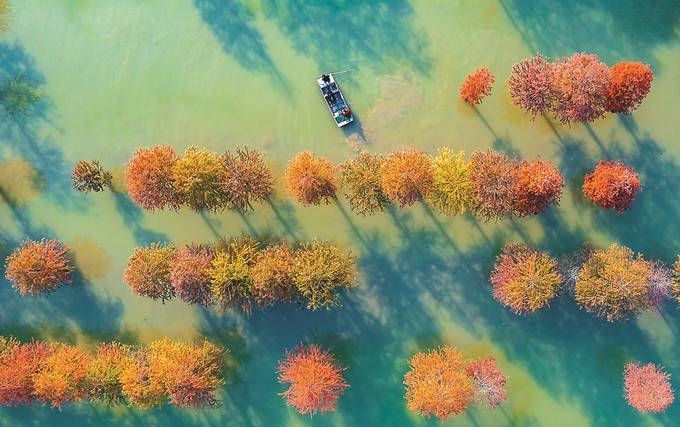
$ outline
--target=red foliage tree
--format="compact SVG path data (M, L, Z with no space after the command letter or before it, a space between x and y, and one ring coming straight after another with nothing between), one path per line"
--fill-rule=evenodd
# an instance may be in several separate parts
M409 361L410 368L403 379L406 387L406 398L408 408L426 417L435 416L443 421L452 415L464 413L475 398L475 386L472 379L465 371L465 361L461 352L449 346L426 353L416 353Z
M517 161L507 156L506 154L489 150L484 152L478 151L472 154L470 166L470 176L474 189L474 213L478 215L485 221L497 220L507 217L512 213L514 205L515 172Z
M477 403L486 403L489 407L494 408L507 400L507 389L506 387L507 379L498 366L494 357L481 357L470 362L465 366L465 371L470 378L472 378L476 388L476 393Z
M348 386L342 375L344 368L339 367L334 358L329 352L322 350L316 345L305 347L301 346L293 352L286 352L285 358L280 362L277 371L279 375L278 379L280 383L290 383L289 388L281 394L290 406L294 407L298 413L311 415L321 412L335 410L338 399L344 393L344 389Z
M60 241L43 239L39 241L24 241L20 247L15 249L6 260L6 277L18 291L22 295L29 294L33 296L52 292L60 287L71 283L71 276L73 269L71 265L71 259L68 255L68 248L62 245Z
M669 380L670 376L662 367L650 363L642 366L637 364L629 363L625 365L624 374L624 387L625 397L628 403L634 408L640 412L644 412L659 413L664 411L671 405L674 400L674 394Z
M631 207L638 194L641 192L642 188L638 175L633 168L628 167L619 162L609 161L602 161L598 163L593 173L587 174L584 179L583 188L584 194L596 204L606 209L614 209L617 213L622 214Z
M21 345L16 339L0 337L0 406L11 406L32 403L36 398L33 385L33 377L39 370L43 362L52 353L52 348L43 342L35 342Z
M547 161L535 160L530 162L526 161L521 161L515 171L514 194L513 200L515 214L519 216L535 215L541 213L551 204L557 204L561 196L564 183L564 179L559 171L555 166L553 162Z
M582 53L576 53L569 57L565 58L554 64L555 87L559 95L554 110L555 115L560 122L564 123L593 121L601 117L607 111L607 93L610 83L609 68L599 60L598 55Z
M459 90L461 99L469 105L473 106L481 103L486 96L490 95L495 78L488 68L485 66L468 75Z
M128 193L132 200L146 210L162 209L166 207L179 208L179 203L173 181L173 168L179 159L173 147L168 145L160 145L149 148L138 148L127 165L125 173Z
M214 297L211 291L210 278L207 274L207 269L211 267L214 256L214 251L208 245L189 245L176 251L170 265L169 279L174 289L174 293L184 301L191 304L210 305L213 301Z
M628 62L624 61L618 63L611 67L610 72L611 79L607 93L607 108L610 112L617 113L629 114L640 105L650 91L654 75L649 65L639 62Z
M555 85L554 66L546 58L541 55L523 60L513 66L508 84L513 103L517 106L525 110L534 119L536 115L547 112L552 110L558 97L558 93Z

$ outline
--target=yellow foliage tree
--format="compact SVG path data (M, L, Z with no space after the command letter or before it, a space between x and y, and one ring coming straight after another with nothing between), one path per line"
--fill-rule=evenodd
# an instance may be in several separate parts
M595 251L580 269L575 288L575 300L587 311L593 313L610 321L624 319L641 311L651 307L650 277L652 272L651 264L640 257L634 255L632 249L613 244L605 251Z
M474 187L470 177L470 163L465 160L465 156L463 150L455 155L447 146L439 149L438 155L433 160L433 179L432 188L427 198L427 203L437 211L450 216L458 215L470 211L474 203Z
M209 150L191 146L186 149L184 155L174 165L172 170L173 182L179 200L195 211L219 211L225 208L229 200L228 195L222 187L223 171L219 158Z
M207 274L210 279L212 292L220 302L224 309L237 307L246 312L250 311L252 303L252 283L250 270L258 254L258 243L249 237L242 236L229 242L223 248L216 251L211 267L207 270Z
M344 289L350 289L355 286L356 271L351 257L342 253L337 247L325 242L313 241L315 242L303 244L297 254L294 269L294 278L299 293L305 299L307 308L314 310L321 308L328 308L339 305L339 292Z

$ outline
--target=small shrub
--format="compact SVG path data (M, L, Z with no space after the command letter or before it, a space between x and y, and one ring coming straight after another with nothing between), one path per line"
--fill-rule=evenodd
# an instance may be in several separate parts
M483 101L484 98L491 94L492 87L496 79L486 66L485 66L468 75L459 90L461 99L468 104L472 106L479 104Z

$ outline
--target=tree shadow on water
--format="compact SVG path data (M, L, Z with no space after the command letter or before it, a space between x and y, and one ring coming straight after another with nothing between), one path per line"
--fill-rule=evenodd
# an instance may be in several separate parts
M357 0L333 0L309 2L301 0L264 0L263 5L266 16L278 24L283 34L289 38L297 50L316 60L323 70L357 69L364 65L374 71L385 72L393 68L397 61L406 61L405 65L422 74L428 75L431 60L429 56L428 42L423 34L412 27L411 18L414 12L409 2L405 0L375 0L368 2ZM336 55L339 49L344 53L340 56Z
M119 213L122 217L124 222L131 230L136 243L142 246L147 246L153 243L166 243L170 240L167 235L144 227L143 222L144 212L141 207L136 204L129 198L127 194L116 191L111 188L111 193L114 197L116 208Z
M194 2L202 17L213 33L225 53L231 56L245 69L266 74L271 78L276 88L283 89L286 94L290 92L288 85L271 58L265 41L260 33L253 25L254 17L251 11L239 0L195 0Z
M651 64L655 70L659 70L660 64L653 53L659 45L670 44L678 39L677 25L680 18L680 9L676 0L660 0L650 4L633 0L586 0L572 1L550 0L499 0L505 12L529 48L535 53L541 53L554 57L558 57L580 51L597 53L611 65L623 59L641 60Z
M66 162L62 151L55 140L62 132L54 126L53 113L53 106L45 94L45 79L36 67L34 59L25 51L21 44L17 43L0 43L0 81L22 77L32 86L41 92L42 96L36 104L28 106L28 110L21 114L12 114L5 108L0 108L0 144L5 145L8 150L23 158L34 167L44 177L45 195L60 207L69 210L79 210L87 207L87 198L72 189L70 175L71 165Z

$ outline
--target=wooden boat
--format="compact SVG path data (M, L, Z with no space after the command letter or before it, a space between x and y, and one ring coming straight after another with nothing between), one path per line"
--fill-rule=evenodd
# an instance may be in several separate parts
M323 97L338 127L343 127L354 121L354 120L351 110L342 93L332 73L320 75L317 81Z

